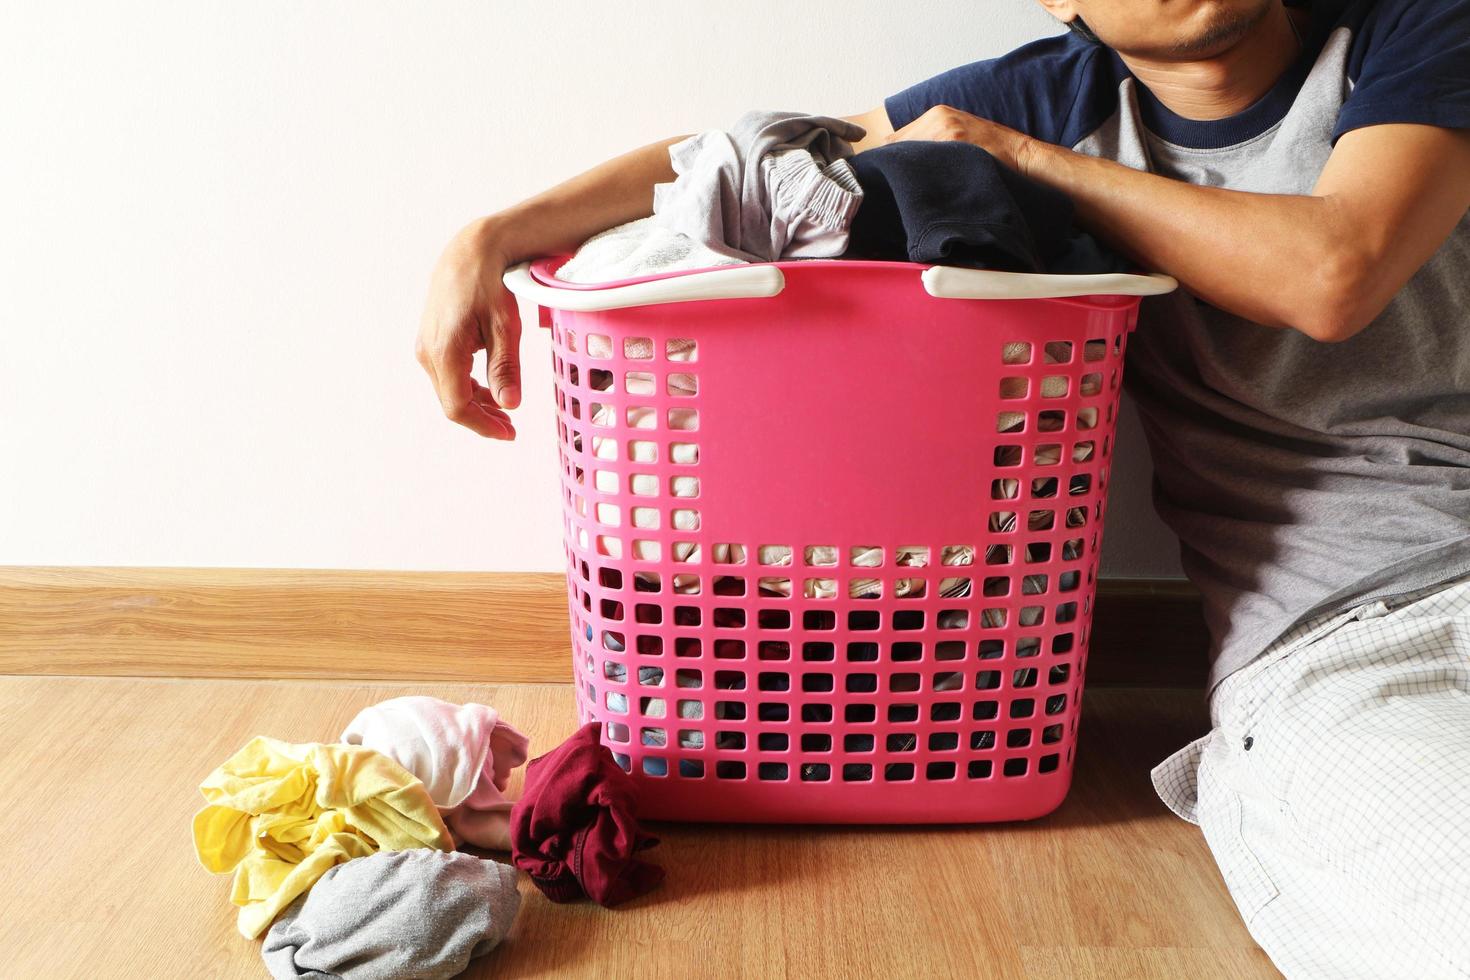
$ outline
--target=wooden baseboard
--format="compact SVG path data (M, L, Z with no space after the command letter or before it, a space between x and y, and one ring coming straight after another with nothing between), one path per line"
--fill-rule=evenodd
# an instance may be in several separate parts
M562 575L542 573L440 573L295 570L35 567L0 567L0 674L312 679L409 680L502 683L566 682L571 679L565 585ZM1171 580L1103 580L1099 585L1087 679L1093 685L1204 686L1206 636L1197 593L1188 584Z
M564 576L553 574L427 573L296 570L120 568L11 568L0 568L0 673L196 677L405 679L507 682L565 681L569 678L568 625Z

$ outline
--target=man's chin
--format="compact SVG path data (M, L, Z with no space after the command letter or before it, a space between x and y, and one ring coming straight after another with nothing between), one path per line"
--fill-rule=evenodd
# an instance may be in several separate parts
M1271 0L1267 0L1251 10L1228 9L1224 10L1216 9L1211 11L1213 19L1190 37L1183 39L1167 52L1169 57L1180 60L1201 60L1216 57L1231 49L1252 32L1269 13Z

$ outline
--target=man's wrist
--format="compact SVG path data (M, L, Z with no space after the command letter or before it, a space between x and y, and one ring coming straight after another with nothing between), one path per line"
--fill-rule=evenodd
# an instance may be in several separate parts
M1015 158L1017 171L1023 175L1034 180L1040 180L1048 164L1048 150L1057 149L1053 145L1026 134L1018 133L1017 143L1013 151Z
M504 265L508 266L514 263L513 249L509 233L509 225L500 213L475 219L461 231L461 239L467 248L482 258L497 261Z

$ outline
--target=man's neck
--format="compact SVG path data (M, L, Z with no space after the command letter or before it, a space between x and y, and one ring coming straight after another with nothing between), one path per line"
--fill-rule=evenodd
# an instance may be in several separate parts
M1286 71L1301 51L1291 20L1293 13L1283 6L1273 6L1269 13L1236 43L1223 52L1195 60L1174 60L1119 53L1131 72L1170 110L1188 119L1205 120L1225 118L1246 109L1264 95Z

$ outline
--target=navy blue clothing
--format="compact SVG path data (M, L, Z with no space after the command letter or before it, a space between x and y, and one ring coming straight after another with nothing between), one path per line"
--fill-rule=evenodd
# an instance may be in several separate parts
M849 159L865 197L853 220L846 257L913 261L1021 272L1101 273L1123 271L1125 264L1073 228L1073 205L1066 195L1012 172L981 147L962 142L904 141L865 151Z

